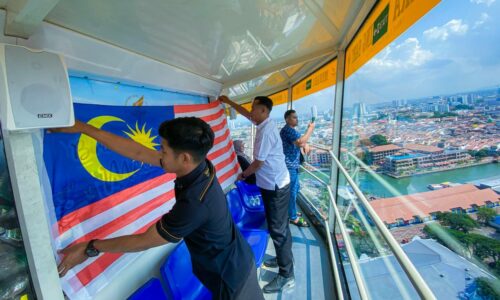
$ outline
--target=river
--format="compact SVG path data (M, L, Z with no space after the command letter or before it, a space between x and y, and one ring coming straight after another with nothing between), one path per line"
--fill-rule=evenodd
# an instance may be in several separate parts
M500 175L500 164L496 163L491 163L489 164L481 165L458 169L428 174L416 175L409 177L397 179L384 175L379 175L398 191L402 194L410 194L420 192L429 191L426 185L445 182L465 183L471 181ZM374 195L381 197L390 197L394 196L378 181L370 174L362 171L358 176L357 181L365 194Z

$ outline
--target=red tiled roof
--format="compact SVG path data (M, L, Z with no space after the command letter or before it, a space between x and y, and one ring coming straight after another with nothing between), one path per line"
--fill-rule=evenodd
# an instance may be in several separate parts
M387 198L371 201L370 203L381 219L388 224L394 223L399 219L410 220L417 216L423 218L428 216L434 212L444 212L449 211L454 208L461 208L465 209L475 205L480 206L485 205L487 201L494 202L500 201L500 195L491 189L479 189L470 183L458 186L446 188L439 190L419 193L398 197Z
M431 153L438 152L442 152L443 150L443 149L433 146L424 145L418 144L405 144L404 147L405 149L409 149L409 150L426 152Z
M393 150L398 150L402 149L402 148L396 145L392 144L388 144L388 145L377 146L369 149L369 151L373 153L380 152L388 151Z

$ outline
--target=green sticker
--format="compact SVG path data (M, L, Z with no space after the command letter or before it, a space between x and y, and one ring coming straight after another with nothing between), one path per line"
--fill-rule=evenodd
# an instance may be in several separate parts
M390 5L387 5L375 21L373 27L373 40L372 45L376 43L386 32L387 34L388 26L389 6Z
M312 79L311 79L307 81L306 82L306 90L309 90L311 88L312 84Z

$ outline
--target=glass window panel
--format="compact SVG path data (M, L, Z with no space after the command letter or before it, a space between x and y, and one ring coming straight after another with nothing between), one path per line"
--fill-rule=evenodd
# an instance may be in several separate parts
M345 80L341 138L341 161L368 199L378 215L407 254L438 299L463 299L478 293L483 280L489 281L499 297L500 239L493 228L500 223L498 194L500 167L498 161L500 138L499 124L500 92L500 46L497 41L500 34L500 3L493 1L443 1ZM373 298L387 298L391 285L369 286ZM340 180L338 193L339 201L347 186ZM385 254L368 253L370 257L383 257Z

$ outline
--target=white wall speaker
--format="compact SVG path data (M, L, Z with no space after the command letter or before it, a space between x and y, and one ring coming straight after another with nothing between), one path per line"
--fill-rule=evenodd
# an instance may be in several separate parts
M0 113L2 124L8 130L21 130L41 128L68 127L74 125L74 113L67 69L63 59L60 55L44 51L34 50L19 46L4 44L0 44Z

